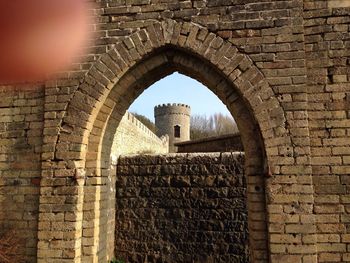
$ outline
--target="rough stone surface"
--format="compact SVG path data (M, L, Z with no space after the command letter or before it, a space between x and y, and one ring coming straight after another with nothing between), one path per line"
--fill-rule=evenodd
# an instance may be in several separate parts
M43 90L31 90L31 87L25 87L29 90L25 92L20 92L16 90L4 88L0 88L0 236L9 229L15 230L15 235L21 239L21 249L18 254L26 255L28 261L35 261L37 252L38 228L38 219L39 215L38 211L40 190L41 166L41 157L44 119L43 106Z
M115 199L113 192L115 174L110 162L111 151L115 130L128 107L149 85L176 71L200 81L218 96L234 116L241 134L245 153L250 261L255 262L290 262L297 263L320 262L350 262L349 229L350 124L349 45L349 1L333 0L288 0L284 1L238 0L182 1L136 0L99 1L91 13L97 16L96 24L90 27L96 31L89 53L69 71L57 74L57 79L32 87L0 87L0 216L1 232L15 227L24 238L25 244L21 252L29 262L105 262L114 256L114 235Z
M119 159L117 167L116 196L116 257L127 262L196 262L200 263L211 262L248 262L248 226L246 200L246 184L243 171L244 161L244 156L238 153L194 154L154 155L123 157Z

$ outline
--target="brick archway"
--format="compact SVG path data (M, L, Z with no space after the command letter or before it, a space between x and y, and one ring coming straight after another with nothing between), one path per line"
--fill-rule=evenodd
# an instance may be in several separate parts
M115 130L122 116L132 102L149 86L163 77L177 71L200 81L214 92L228 107L237 122L245 143L247 160L245 166L249 187L251 191L248 195L248 205L251 209L250 211L251 219L250 223L251 233L251 248L256 260L260 260L266 258L267 247L266 224L266 215L264 189L264 177L266 176L265 157L263 146L261 142L259 127L247 109L243 100L236 92L230 82L220 74L213 66L199 58L185 51L171 46L158 50L131 68L120 80L114 87L115 93L110 97L115 103L104 130L96 136L101 136L100 150L94 154L101 154L99 160L96 164L97 170L92 169L87 173L90 175L95 172L101 171L104 169L108 172L110 152ZM102 116L96 118L102 120ZM255 210L255 207L263 208ZM95 162L95 159L91 160L86 160ZM87 151L90 152L89 146ZM106 228L103 232L107 232Z
M283 110L263 75L252 62L248 56L239 52L235 46L203 28L191 23L179 23L171 20L160 23L156 23L133 34L116 44L115 48L103 55L89 71L70 101L60 129L60 134L55 147L55 160L63 152L69 151L64 160L70 165L76 179L75 185L67 179L61 182L62 186L72 184L72 200L69 207L72 211L71 238L67 238L76 249L73 256L84 260L105 259L113 250L100 236L102 232L106 233L108 221L108 199L106 191L110 170L110 143L115 130L124 112L136 97L152 83L173 72L178 71L201 81L215 93L227 106L235 118L242 134L242 139L246 154L246 172L248 184L248 198L250 241L253 261L265 262L269 260L267 245L269 237L267 226L267 205L274 200L265 200L266 175L277 173L280 163L275 148L281 145L292 148ZM59 225L60 220L52 222L52 229ZM45 199L41 197L40 206L45 207ZM45 241L44 237L38 242ZM59 167L56 174L60 173Z

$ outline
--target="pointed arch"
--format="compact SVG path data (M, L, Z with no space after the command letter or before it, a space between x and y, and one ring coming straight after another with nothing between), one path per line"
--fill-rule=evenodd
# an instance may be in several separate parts
M273 91L261 72L247 55L243 54L232 44L204 28L192 23L183 23L172 20L167 20L161 23L156 23L140 30L125 38L112 49L103 55L88 72L83 82L75 92L68 106L66 115L61 126L67 125L72 126L82 134L82 145L86 144L87 138L99 112L109 97L117 96L123 94L127 104L131 97L130 93L142 90L145 86L138 81L138 86L132 91L124 92L129 88L128 84L136 80L135 74L139 75L152 70L157 72L157 65L164 67L164 60L174 61L174 54L180 51L189 53L203 62L195 67L205 67L209 64L216 68L220 73L216 79L211 80L204 84L208 86L223 100L229 103L240 97L258 124L266 149L270 148L270 141L278 137L285 144L291 143L285 125L285 119L284 112ZM193 65L188 65L188 70L183 67L177 70L202 82L205 81L198 74L193 72ZM163 77L174 71L171 66L168 65L159 72L153 73ZM59 143L73 141L68 135L60 138ZM176 63L193 63L193 61L186 61L175 56ZM124 74L134 67L137 63L141 63L133 72L133 74L126 75ZM154 56L157 52L173 49L166 54ZM270 168L273 169L273 160L267 156ZM147 58L151 59L151 63L142 63ZM209 69L203 68L200 72Z
M83 261L94 258L104 259L114 251L101 237L101 233L108 233L109 208L114 205L113 199L108 199L106 190L113 186L110 163L110 146L116 129L126 109L146 88L163 77L177 71L198 80L208 87L223 101L237 121L246 155L245 171L247 176L250 244L253 260L268 261L268 244L267 216L265 192L265 177L279 168L273 164L278 157L275 150L278 145L292 145L285 122L284 112L273 91L263 75L248 56L242 53L232 44L204 28L194 24L166 20L141 29L120 41L114 48L103 54L86 75L71 99L62 122L55 150L55 160L68 149L72 153L65 157L72 165L75 170L86 174L86 181L76 201L81 213L75 220L82 222L75 230L82 242L81 251ZM113 233L109 233L107 238L112 238Z

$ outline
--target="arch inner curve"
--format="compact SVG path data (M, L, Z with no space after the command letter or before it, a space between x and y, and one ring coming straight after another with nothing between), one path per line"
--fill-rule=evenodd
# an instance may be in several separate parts
M114 237L114 233L108 220L115 211L115 200L113 195L108 194L103 198L103 189L112 189L115 181L115 172L112 167L110 158L114 135L120 121L125 112L136 98L141 95L144 90L157 81L174 72L178 72L195 79L201 82L218 96L227 107L235 119L240 131L245 152L245 171L248 187L247 199L248 213L248 225L250 233L250 251L252 259L267 259L266 203L264 190L265 186L266 164L266 159L259 126L248 103L243 97L232 81L208 61L186 50L171 45L167 45L154 51L146 56L127 71L114 85L100 110L92 127L87 149L86 168L88 178L87 185L93 191L95 196L101 197L96 199L84 198L84 222L90 222L84 230L88 231L98 226L99 230L95 236L99 243L95 248L97 254L102 249L107 248L107 253L113 254L113 248L108 245ZM105 207L99 216L91 217L91 207L95 207L95 210ZM240 77L238 73L248 69L238 68L236 77ZM107 220L100 219L107 218Z

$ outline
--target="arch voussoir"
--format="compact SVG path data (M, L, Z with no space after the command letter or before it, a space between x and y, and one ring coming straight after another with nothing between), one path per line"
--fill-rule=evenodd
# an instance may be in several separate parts
M130 38L132 42L133 42L136 49L138 53L142 56L145 54L146 54L146 50L144 44L143 46L142 40L140 34L140 32L136 32L136 33L131 34Z
M240 64L244 57L244 55L239 53L237 53L230 59L228 59L227 63L224 65L223 70L222 68L224 74L229 75L236 69L237 69L238 65Z
M173 20L168 19L161 22L161 25L163 29L163 33L164 43L169 44L170 44L173 36L174 28L177 23Z

